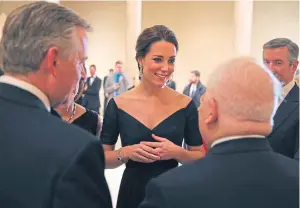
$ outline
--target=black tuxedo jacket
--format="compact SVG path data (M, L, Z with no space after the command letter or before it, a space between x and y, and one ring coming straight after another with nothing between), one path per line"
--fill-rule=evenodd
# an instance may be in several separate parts
M299 88L295 83L295 85L285 98L285 99L278 108L274 117L274 124L272 133L267 137L273 150L276 152L291 158L298 158L297 151L299 155L299 94Z
M101 87L102 80L96 76L91 86L90 83L90 77L88 78L86 83L88 86L87 90L84 93L83 103L84 107L88 108L89 109L94 110L97 112L99 112L100 104L100 99L99 94Z
M168 82L167 86L172 89L175 90L176 90L176 82L172 80L173 81Z
M200 97L205 93L206 89L206 87L199 82L198 82L195 93L194 94L192 98L192 99L198 109L199 105L200 107ZM188 96L190 95L190 90L191 84L188 85L184 88L183 93L184 94Z
M298 162L294 160L274 152L269 145L267 139L257 138L244 138L225 142L218 144L211 149L205 158L196 161L189 164L185 164L166 173L149 182L146 191L146 197L139 208L222 208L291 208L299 208L299 171Z
M93 208L112 208L112 203L107 184L104 175L104 155L102 146L99 140L87 132L73 125L68 124L57 117L50 114L42 103L35 95L16 87L4 83L0 83L0 165L1 169L0 174L0 206L10 208L61 208L65 207L80 208L86 207Z
M103 87L104 89L108 76L105 76L103 80Z

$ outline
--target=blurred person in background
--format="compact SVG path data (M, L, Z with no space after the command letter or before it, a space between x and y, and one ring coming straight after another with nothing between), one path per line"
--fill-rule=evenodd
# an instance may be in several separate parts
M114 73L114 70L113 69L109 69L109 71L108 75L105 76L103 80L104 97L104 104L103 115L104 115L108 100L108 95L109 97L108 93L105 92L105 88L107 79L108 77L112 77Z
M197 108L200 106L200 97L204 94L206 89L204 85L201 83L200 78L200 72L196 70L195 70L190 73L190 80L189 78L190 83L184 88L183 93L184 94L190 97L191 97L195 104Z
M176 83L173 79L173 75L172 75L169 80L167 84L168 87L174 90L176 90Z
M104 92L108 95L107 99L108 101L113 97L117 96L127 91L130 86L130 82L127 75L124 71L124 65L122 61L116 61L115 66L115 68L113 76L111 76L107 77L107 81L106 82Z
M98 113L99 113L100 107L101 107L100 100L100 95L99 95L101 87L102 80L96 75L96 67L95 65L91 65L90 68L90 75L91 75L87 80L85 84L83 101L82 102L82 106L90 110L92 110Z

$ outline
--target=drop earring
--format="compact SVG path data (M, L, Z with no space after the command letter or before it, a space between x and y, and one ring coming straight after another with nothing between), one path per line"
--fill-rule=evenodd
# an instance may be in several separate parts
M139 64L139 78L141 81L143 74L143 66Z

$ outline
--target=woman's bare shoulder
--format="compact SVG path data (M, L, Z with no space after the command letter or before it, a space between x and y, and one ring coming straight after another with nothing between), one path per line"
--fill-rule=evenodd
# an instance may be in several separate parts
M182 103L184 106L184 104L188 105L191 101L192 99L188 96L183 94L171 89L168 89L168 93L170 94L170 98L172 101Z
M124 105L130 104L130 101L135 100L138 98L137 94L134 89L127 91L113 98L115 101L118 107L120 107Z

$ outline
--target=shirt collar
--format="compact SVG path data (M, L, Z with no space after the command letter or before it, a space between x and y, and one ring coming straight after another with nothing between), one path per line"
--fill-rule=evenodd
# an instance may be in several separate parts
M46 95L39 89L33 85L29 83L15 78L10 76L4 75L0 77L0 83L3 83L11 85L22 89L34 95L40 99L48 111L49 113L50 111L50 102Z
M292 81L288 83L288 84L283 87L283 97L286 97L287 95L291 90L294 86L295 83L292 79Z
M238 136L234 136L224 137L217 140L212 143L211 148L214 146L216 146L218 144L229 141L234 140L248 138L265 138L265 136L259 135L236 135Z

